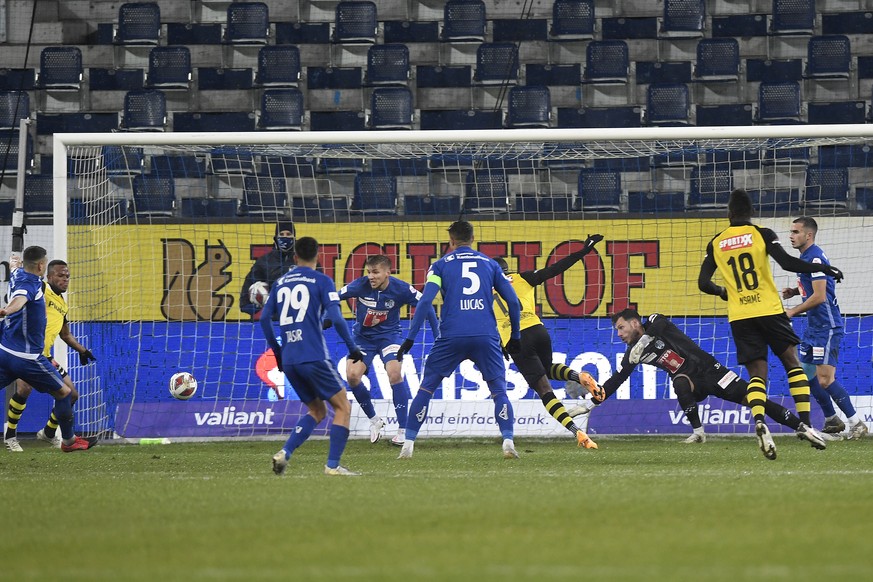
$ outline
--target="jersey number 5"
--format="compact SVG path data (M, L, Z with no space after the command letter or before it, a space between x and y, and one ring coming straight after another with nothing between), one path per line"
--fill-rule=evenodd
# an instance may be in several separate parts
M755 268L753 257L748 253L742 253L737 257L731 257L727 262L731 267L735 280L737 291L742 293L744 286L746 290L755 290L759 285L758 277Z
M285 287L281 287L278 292L277 300L281 305L280 325L285 325L302 322L305 318L310 299L309 288L305 285L299 284L291 288ZM290 314L291 309L296 310L296 315Z
M473 295L480 289L481 285L479 276L472 270L479 264L470 261L462 263L462 277L470 282L469 288L466 286L462 288L463 295Z

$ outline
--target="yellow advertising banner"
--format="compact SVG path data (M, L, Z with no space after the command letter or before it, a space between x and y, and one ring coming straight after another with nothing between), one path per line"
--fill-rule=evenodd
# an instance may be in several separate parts
M607 316L626 307L635 307L643 313L659 312L671 315L725 315L724 303L697 290L697 276L707 243L720 230L726 227L726 219L672 219L664 220L473 221L476 239L473 247L489 255L506 257L511 268L521 271L541 269L579 249L589 234L600 233L606 238L577 265L544 284L536 299L544 317ZM68 232L68 255L74 279L71 288L72 319L106 321L230 321L250 318L239 310L239 298L245 278L256 258L272 249L275 224L231 223L223 224L174 224L143 226L71 226ZM320 264L324 272L333 278L338 288L363 274L366 256L382 253L391 257L396 276L422 289L428 266L445 252L448 222L397 221L319 224L296 223L297 237L314 236L321 245Z

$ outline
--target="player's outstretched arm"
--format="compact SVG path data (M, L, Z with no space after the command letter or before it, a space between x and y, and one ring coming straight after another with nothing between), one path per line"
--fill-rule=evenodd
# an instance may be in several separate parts
M433 315L433 301L440 288L439 284L433 281L426 282L426 284L421 297L418 302L407 336L397 353L397 359L402 362L404 356L414 344L415 339L429 311Z
M563 273L574 265L592 250L597 243L605 238L600 234L588 235L583 249L571 254L566 257L543 269L532 271L527 271L519 274L529 285L535 286L540 284Z
M797 273L809 273L822 272L829 276L834 278L836 282L840 282L844 277L842 271L832 265L828 265L821 263L810 263L789 254L785 250L778 242L774 232L773 239L767 241L767 252L784 270ZM770 229L762 229L763 232Z
M78 342L71 332L68 324L65 318L59 336L65 343L79 354L80 361L81 365L86 365L91 362L97 362L96 358L90 350Z
M707 248L707 253L701 266L698 278L698 287L701 292L711 295L719 296L722 300L727 300L727 292L725 288L714 283L711 279L718 268L713 257L711 241Z

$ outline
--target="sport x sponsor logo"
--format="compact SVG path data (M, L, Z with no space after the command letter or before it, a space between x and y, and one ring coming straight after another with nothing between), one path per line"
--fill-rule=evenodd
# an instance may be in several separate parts
M729 251L752 246L753 242L753 235L749 233L741 235L727 238L719 242L719 248L723 251Z

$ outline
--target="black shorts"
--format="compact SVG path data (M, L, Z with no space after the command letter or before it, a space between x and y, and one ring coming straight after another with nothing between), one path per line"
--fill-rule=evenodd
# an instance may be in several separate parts
M540 324L521 331L521 351L510 354L518 369L530 387L534 388L542 376L547 376L546 368L551 366L553 353L551 339L544 325Z
M737 353L737 360L741 365L757 359L768 359L768 347L775 355L780 356L789 348L799 344L800 340L794 331L789 318L786 314L781 314L737 320L730 323L734 342Z
M747 382L734 372L721 364L717 363L705 372L687 376L693 385L693 393L698 403L711 395L721 399L739 404L744 404L747 393ZM677 376L682 376L681 371Z

